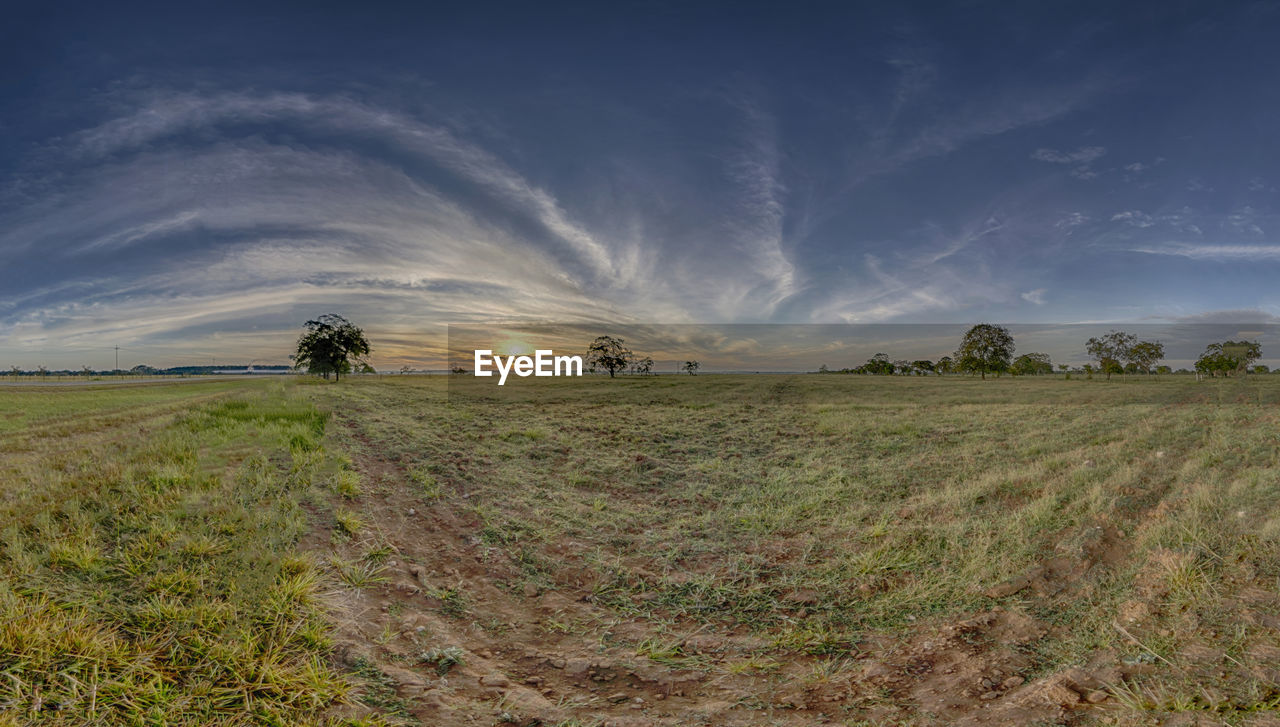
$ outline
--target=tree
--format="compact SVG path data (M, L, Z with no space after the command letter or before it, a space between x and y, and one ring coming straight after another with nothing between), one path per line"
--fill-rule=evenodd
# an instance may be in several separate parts
M951 374L954 370L954 364L953 359L949 356L942 356L936 364L935 369L938 374Z
M1008 370L1014 347L1014 341L1007 328L985 323L973 326L964 336L960 346L955 355L956 365L959 370L980 373L984 380L987 373L999 373Z
M934 372L936 368L935 364L929 360L917 360L911 362L911 365L919 375L924 375L931 372Z
M1014 360L1011 366L1012 372L1017 375L1034 375L1051 374L1053 370L1049 355L1042 353L1028 353L1020 356Z
M1261 348L1259 343L1250 341L1228 341L1210 344L1195 365L1196 371L1214 376L1220 373L1225 376L1235 373L1245 373L1250 365L1261 356Z
M1267 365L1260 364L1253 366L1252 370L1254 374L1262 375L1270 373L1270 369Z
M1165 353L1164 345L1158 341L1139 341L1129 349L1127 358L1128 362L1144 373L1149 375L1157 362L1163 360Z
M883 353L877 353L863 365L863 369L864 373L875 375L890 375L894 373L894 365L890 360L887 354Z
M588 347L586 360L590 367L607 370L611 379L617 372L625 370L632 358L632 352L626 348L623 339L613 337L606 335L600 335Z
M303 335L298 339L296 352L293 357L296 370L305 367L309 373L321 375L327 380L332 372L336 381L340 379L340 375L351 371L353 362L366 365L361 358L370 352L370 345L362 330L340 315L325 314L316 319L307 321Z
M401 366L399 372L403 375L407 375L412 371L411 367L406 364Z
M1119 331L1113 330L1104 336L1090 338L1086 344L1086 351L1098 362L1100 371L1106 374L1108 381L1113 373L1123 373L1123 363L1131 359L1133 347L1139 342L1135 335Z
M696 371L700 368L700 362L693 360L685 361L681 368L690 375L695 375Z
M643 358L637 359L635 363L635 369L638 374L645 375L651 374L655 362L651 357L647 356Z
M1168 375L1174 373L1170 366L1164 365L1160 365L1156 366L1154 370L1157 375Z

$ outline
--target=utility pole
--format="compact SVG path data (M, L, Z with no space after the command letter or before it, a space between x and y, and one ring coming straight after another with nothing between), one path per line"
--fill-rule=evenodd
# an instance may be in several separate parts
M115 353L115 371L119 371L119 362L118 355L119 347L118 345L114 347Z

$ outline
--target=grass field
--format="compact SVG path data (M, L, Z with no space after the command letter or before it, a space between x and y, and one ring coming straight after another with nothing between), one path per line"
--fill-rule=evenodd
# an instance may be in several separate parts
M813 376L656 377L555 381L505 389L441 377L352 380L336 385L271 381L1 391L0 711L14 724L138 723L709 724L1273 724L1280 702L1280 376L1237 381L908 378Z

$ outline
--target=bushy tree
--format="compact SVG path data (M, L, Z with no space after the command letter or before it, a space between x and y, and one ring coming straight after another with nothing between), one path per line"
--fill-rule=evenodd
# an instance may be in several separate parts
M633 357L632 352L626 347L623 339L601 334L588 346L586 362L593 369L603 369L608 371L610 378L614 378L615 374L626 369Z
M935 369L938 374L949 374L955 372L953 359L949 356L942 356L936 364Z
M1130 360L1132 348L1139 342L1135 335L1120 331L1113 330L1104 336L1090 338L1086 344L1086 350L1092 358L1098 362L1098 370L1105 374L1108 381L1113 373L1123 373L1124 363Z
M954 357L958 370L980 374L984 380L987 373L1000 373L1008 370L1014 349L1014 340L1006 327L983 323L973 326L965 335Z
M1044 353L1027 353L1016 358L1011 365L1012 374L1021 375L1034 375L1051 374L1053 370L1049 355Z
M340 375L351 372L353 364L368 365L361 359L370 353L370 345L362 330L340 315L324 314L316 319L307 321L304 325L306 329L297 342L297 348L293 357L295 369L307 368L308 373L321 375L327 380L332 373L336 381L340 379Z
M655 362L651 357L647 356L642 358L637 359L635 363L635 370L638 374L647 375L651 373Z
M1259 342L1247 341L1228 341L1210 344L1195 364L1196 371L1214 376L1220 374L1224 376L1247 372L1249 366L1261 356L1261 348Z
M695 360L684 361L681 369L685 371L690 375L695 375L701 364Z
M1128 350L1127 362L1145 374L1150 374L1155 365L1165 357L1164 345L1158 341L1139 341Z
M861 367L864 373L874 375L892 375L894 372L894 365L886 353L877 353Z

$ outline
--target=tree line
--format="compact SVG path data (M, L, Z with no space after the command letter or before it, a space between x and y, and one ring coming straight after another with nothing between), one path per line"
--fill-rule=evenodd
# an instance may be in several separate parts
M1006 327L983 323L974 326L967 331L954 354L941 356L936 362L929 359L891 359L888 354L878 353L859 366L834 370L822 365L818 373L838 373L872 375L914 375L918 376L958 374L978 375L985 379L987 375L1044 375L1054 372L1054 366L1048 354L1037 352L1027 353L1014 357L1015 345L1012 335ZM1114 330L1104 335L1088 339L1084 347L1093 362L1084 365L1078 370L1090 379L1097 372L1109 380L1112 375L1144 375L1173 373L1171 367L1159 364L1165 357L1165 345L1157 340L1142 340L1132 333ZM1211 343L1195 364L1196 373L1212 377L1244 375L1248 373L1269 373L1268 367L1254 364L1261 356L1261 345L1255 341L1228 341ZM1070 376L1070 366L1058 363L1058 370Z

